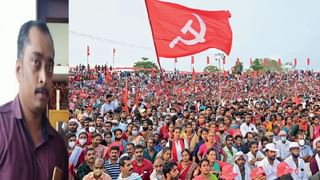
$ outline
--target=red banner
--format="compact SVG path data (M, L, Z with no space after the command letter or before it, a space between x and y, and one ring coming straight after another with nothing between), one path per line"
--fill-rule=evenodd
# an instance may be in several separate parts
M215 48L220 50L229 55L232 44L232 31L229 22L231 15L229 11L208 11L196 9L192 9L187 7L172 3L155 0L146 0L146 4L154 40L158 56L163 57L171 58L191 55L205 50L209 48Z

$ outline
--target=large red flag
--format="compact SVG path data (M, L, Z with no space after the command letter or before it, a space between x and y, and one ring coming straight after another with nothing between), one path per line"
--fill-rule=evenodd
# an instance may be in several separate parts
M215 48L220 50L229 55L232 44L232 31L229 22L231 15L229 11L208 11L196 9L192 9L187 7L172 3L155 0L146 0L146 4L154 40L158 56L168 58L186 56L194 54L205 50L209 48Z

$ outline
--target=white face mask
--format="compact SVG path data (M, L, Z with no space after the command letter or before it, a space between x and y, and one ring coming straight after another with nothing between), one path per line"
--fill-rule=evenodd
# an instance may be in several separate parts
M95 132L95 127L89 127L89 132L91 133Z
M79 141L80 145L84 145L87 141L87 139L79 139Z
M75 145L75 141L70 141L72 142L68 142L69 147L72 149L73 149Z
M282 142L285 142L286 141L286 137L282 136L281 138Z
M305 140L301 139L303 140L299 140L299 142L298 142L301 147L303 147L305 144Z
M138 131L134 130L136 131L132 131L132 135L134 136L138 135Z
M128 124L132 122L132 119L127 119L127 124Z

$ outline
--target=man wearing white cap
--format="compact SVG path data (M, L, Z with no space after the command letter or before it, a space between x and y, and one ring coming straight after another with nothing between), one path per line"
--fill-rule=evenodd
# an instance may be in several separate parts
M236 180L243 180L241 179L249 180L251 179L250 174L251 174L251 170L247 162L248 158L246 154L245 154L241 151L240 151L236 153L234 157L234 164L235 162L233 169L234 173L237 173L237 176L233 179Z
M268 143L265 148L264 151L266 152L266 156L258 165L258 167L262 167L263 168L265 173L267 177L267 180L272 180L277 179L277 166L280 162L276 159L276 153L278 150L277 148L276 150L275 144L271 143Z
M300 148L298 143L296 142L291 142L289 146L289 147L291 154L288 158L285 159L285 161L293 170L293 172L291 174L294 180L307 180L308 178L306 167L305 163L303 162L305 161L300 158L299 159Z
M287 135L286 131L282 130L281 130L279 134L280 140L278 141L276 141L276 147L279 151L277 153L277 157L278 157L280 161L282 161L288 157L290 156L289 146L290 142L290 141L287 140Z

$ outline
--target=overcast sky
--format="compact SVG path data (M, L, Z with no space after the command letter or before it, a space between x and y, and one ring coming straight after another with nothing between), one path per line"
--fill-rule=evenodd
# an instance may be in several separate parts
M17 0L11 0L0 3L0 18L1 26L0 41L1 39L0 47L1 57L0 74L1 72L0 79L1 88L0 99L0 105L14 99L13 98L18 94L18 85L15 74L15 68L17 53L17 39L20 26L25 22L32 19L35 19L36 9L36 0L23 0L25 1Z
M298 59L298 67L303 69L307 68L306 63L307 56L311 58L311 64L310 69L320 71L320 13L319 9L320 5L320 1L314 0L305 1L295 0L245 0L237 1L215 0L170 0L170 2L174 2L188 7L207 10L229 10L232 15L230 21L233 32L233 44L230 55L227 58L227 64L225 68L228 69L234 64L237 57L243 62L246 69L249 65L249 61L250 57L268 57L277 59L281 58L283 62L293 62L294 57ZM79 0L74 1L69 1L70 5L70 26L69 43L70 57L69 61L71 65L82 63L86 63L86 46L89 45L91 53L89 60L89 64L100 64L105 63L112 64L112 48L116 49L114 64L119 67L130 67L138 60L142 57L148 57L155 62L156 57L152 37L145 6L144 0L99 0L95 1ZM218 50L210 49L195 55L195 67L196 71L202 71L206 64L206 56L213 58L214 54L218 53ZM190 57L180 58L176 66L181 70L190 71L191 67L190 62ZM164 68L169 70L173 68L173 60L169 59L161 58L161 62ZM212 63L217 66L217 61Z

